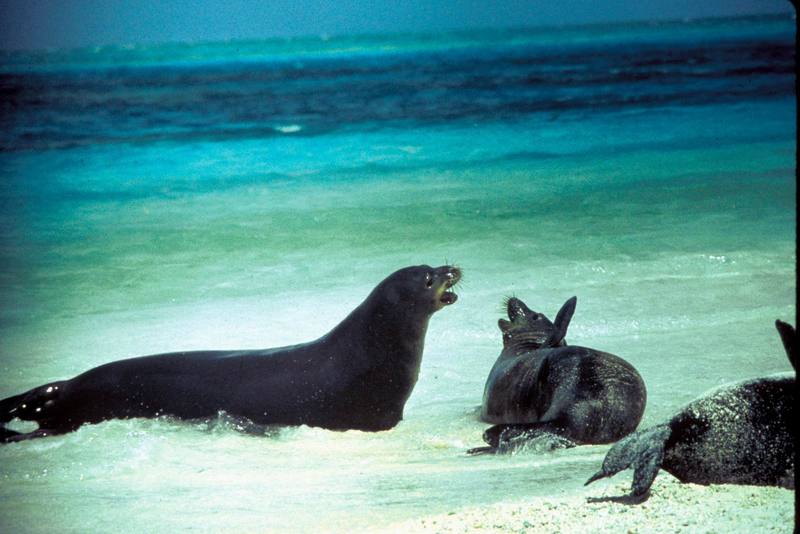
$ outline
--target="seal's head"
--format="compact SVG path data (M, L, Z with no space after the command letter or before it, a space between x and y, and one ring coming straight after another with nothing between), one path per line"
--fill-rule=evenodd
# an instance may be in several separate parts
M509 320L499 319L498 325L503 335L504 348L514 347L519 349L532 350L544 347L552 347L565 345L564 337L575 309L576 297L568 299L558 313L555 322L551 322L545 315L531 310L524 302L517 298L512 297L507 300L506 306Z
M397 271L388 277L376 288L392 306L403 309L405 313L413 313L429 315L457 301L457 296L451 289L461 278L462 274L460 268L453 266L443 266L434 268L427 265L422 265L405 268Z

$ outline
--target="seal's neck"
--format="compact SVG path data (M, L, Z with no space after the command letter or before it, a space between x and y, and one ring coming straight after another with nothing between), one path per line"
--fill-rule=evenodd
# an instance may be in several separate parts
M553 348L567 345L566 341L562 339L559 343L552 345L545 345L542 341L541 336L527 335L524 333L515 333L514 337L504 347L502 354L507 357L514 357L537 350L545 348Z
M361 349L369 353L370 359L377 363L387 360L397 363L413 364L418 369L424 346L424 341L430 316L426 314L420 317L410 311L369 298L352 312L325 337L338 344L359 344Z

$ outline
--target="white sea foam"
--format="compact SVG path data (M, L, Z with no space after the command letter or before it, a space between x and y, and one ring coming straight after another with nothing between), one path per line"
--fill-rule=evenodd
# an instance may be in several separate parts
M275 126L274 129L279 132L287 134L299 132L303 130L302 126L295 124L291 124L287 125L283 125Z

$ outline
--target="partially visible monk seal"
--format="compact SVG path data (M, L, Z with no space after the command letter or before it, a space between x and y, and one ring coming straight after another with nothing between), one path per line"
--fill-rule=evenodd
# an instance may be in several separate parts
M503 334L504 347L487 378L480 417L484 422L496 424L484 433L484 439L490 446L468 450L469 454L506 452L536 437L547 435L553 446L611 443L632 432L640 422L646 403L646 390L642 378L632 365L615 355L584 347L567 345L564 339L576 305L576 297L572 297L562 306L553 324L545 315L532 311L518 298L510 298L507 303L508 321L500 318L498 325Z
M37 422L40 429L23 434L2 427L0 439L7 442L70 432L85 424L116 418L171 416L183 419L209 418L222 411L260 425L307 425L337 430L356 429L375 432L392 428L402 419L404 405L417 381L428 322L433 313L456 301L456 295L449 290L461 277L460 269L449 266L434 268L424 265L401 269L383 280L358 307L331 331L315 341L292 346L260 350L182 352L139 357L103 364L71 379L49 383L0 401L0 424L16 418Z
M794 373L751 380L722 387L688 404L667 422L635 433L615 444L608 452L599 471L587 481L586 485L599 479L612 476L631 466L634 470L630 499L642 501L649 497L649 490L659 470L664 469L682 482L702 484L733 484L777 486L794 489L794 470L796 425L795 404L796 375ZM796 333L791 325L778 320L776 325L791 363L795 368Z

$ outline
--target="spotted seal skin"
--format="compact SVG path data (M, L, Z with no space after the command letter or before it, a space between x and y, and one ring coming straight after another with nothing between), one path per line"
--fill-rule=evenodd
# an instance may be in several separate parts
M508 299L507 306L508 320L500 319L498 325L503 335L503 350L494 365L486 382L480 417L485 422L495 424L482 436L489 446L471 449L468 454L508 452L525 443L544 438L548 447L560 447L588 444L611 443L632 432L639 423L646 404L646 389L642 378L633 366L618 356L590 348L567 345L564 339L577 302L573 296L562 306L553 323L545 315L533 311L517 298Z
M701 484L737 484L775 486L794 489L794 471L796 423L795 404L796 374L792 373L756 379L721 387L691 402L665 423L637 432L615 444L608 452L599 471L587 481L587 485L599 479L612 476L629 467L634 469L630 497L634 503L647 500L651 486L660 469L664 469L682 482ZM777 320L776 325L791 363L795 368L796 332L790 324Z
M95 423L114 418L151 418L163 415L183 419L211 418L222 412L261 425L306 425L336 430L384 431L393 427L402 419L404 406L418 378L427 326L431 315L458 299L451 289L461 277L460 269L450 266L434 268L424 265L400 269L378 284L366 299L329 333L312 342L286 347L257 350L180 352L120 360L96 367L71 379L49 383L0 401L0 424L16 419L38 422L39 429L23 434L2 426L0 440L7 442L67 433L86 423Z

